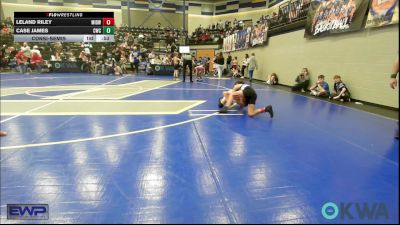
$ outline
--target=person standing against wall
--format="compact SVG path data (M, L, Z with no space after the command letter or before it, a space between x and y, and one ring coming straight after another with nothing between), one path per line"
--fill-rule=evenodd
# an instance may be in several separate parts
M250 54L252 55L249 59L248 65L249 75L250 82L252 82L254 71L256 69L258 69L258 65L255 57L255 53Z
M397 77L399 72L399 59L397 59L394 64L392 68L392 72L389 84L392 89L396 89L398 85ZM398 130L395 136L396 139L399 139L399 133Z

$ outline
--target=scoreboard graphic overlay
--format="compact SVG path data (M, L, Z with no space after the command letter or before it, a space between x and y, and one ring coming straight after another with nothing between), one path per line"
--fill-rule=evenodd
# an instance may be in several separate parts
M95 42L114 42L114 12L14 12L14 41L17 42Z

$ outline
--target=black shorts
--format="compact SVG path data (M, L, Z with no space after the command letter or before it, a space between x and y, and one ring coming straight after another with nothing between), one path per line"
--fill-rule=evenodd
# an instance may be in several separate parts
M246 87L243 91L243 93L245 101L245 106L250 105L248 104L253 104L255 105L257 97L257 95L254 89L250 87Z
M180 66L179 64L175 64L174 67L175 70L179 70Z

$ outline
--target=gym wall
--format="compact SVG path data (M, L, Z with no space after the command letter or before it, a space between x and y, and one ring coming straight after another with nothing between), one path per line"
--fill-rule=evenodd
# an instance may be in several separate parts
M326 76L326 80L330 85L331 91L333 87L333 75L340 75L351 91L353 98L368 102L398 108L398 101L399 97L398 92L391 89L388 84L393 63L398 56L399 26L397 25L363 30L350 33L339 34L311 40L304 38L304 29L270 37L266 46L233 52L231 56L237 56L240 64L246 54L255 53L259 64L259 69L254 72L254 79L266 80L269 74L276 72L281 84L293 86L296 77L303 67L308 67L311 74L311 82L315 82L318 75L322 74ZM207 27L209 24L228 20L233 21L235 17L239 20L253 19L253 23L259 19L261 15L270 15L278 8L278 4L276 7L260 10L215 16L210 20L204 20L203 27ZM189 16L189 25L196 26L192 22Z
M209 27L207 26L213 23L213 16L192 15L190 13L188 16L188 30L189 34L193 34L191 33L196 30L200 25L204 28Z
M267 46L259 47L241 51L233 52L231 56L238 56L239 62L243 60L246 53L250 54L254 51L260 68L254 72L254 79L266 80L269 74L274 72L278 74L280 84L293 86L296 77L303 67L307 67L310 71L312 83L316 81L318 75L322 74L326 76L326 80L330 85L331 90L333 90L333 75L340 75L351 91L353 98L377 104L398 108L398 91L392 90L389 86L389 79L394 61L398 56L398 36L399 34L398 25L388 26L377 29L368 29L363 31L343 34L310 40L304 38L304 30L296 31L276 36L270 37Z
M159 22L160 22L163 27L173 24L171 25L177 28L182 28L183 26L183 14L179 13L154 12L135 10L131 10L131 26L137 27L141 25L145 27L156 27ZM128 25L128 10L126 9L122 9L123 22Z

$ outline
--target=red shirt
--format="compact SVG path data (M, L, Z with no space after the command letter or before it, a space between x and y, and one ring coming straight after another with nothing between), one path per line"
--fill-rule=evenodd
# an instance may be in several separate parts
M33 55L31 57L31 63L34 64L39 63L43 61L42 57L38 54L37 53L33 53Z
M15 58L16 57L18 64L20 64L26 62L27 62L28 57L26 56L22 50L21 50L16 54Z

